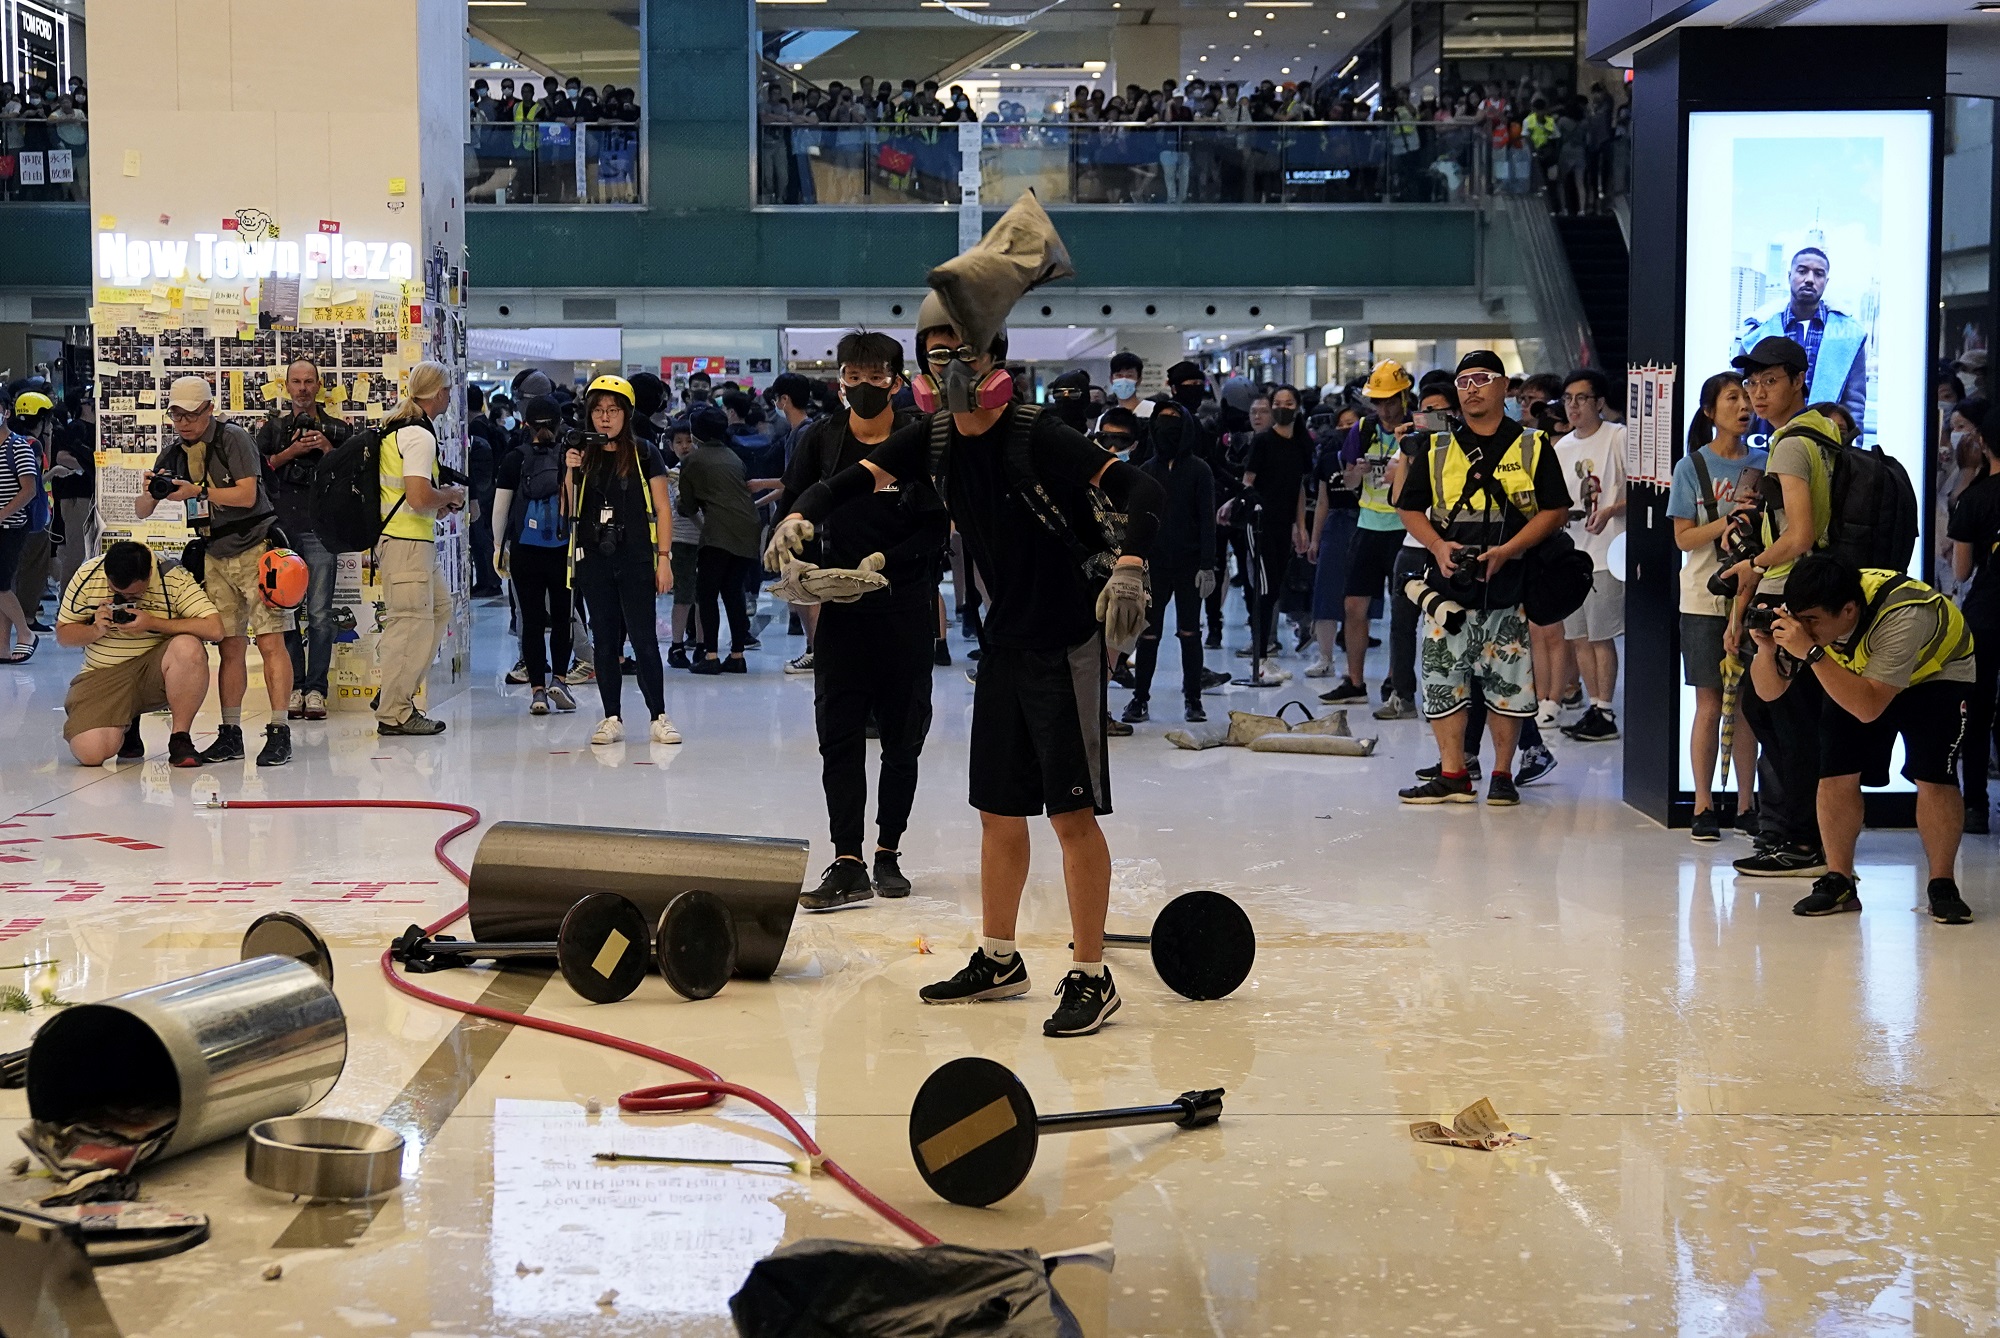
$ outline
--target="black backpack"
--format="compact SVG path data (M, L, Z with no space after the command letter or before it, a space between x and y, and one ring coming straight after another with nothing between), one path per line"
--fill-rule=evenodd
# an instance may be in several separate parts
M1865 449L1846 445L1806 426L1789 428L1819 447L1827 462L1830 480L1830 521L1820 550L1843 558L1858 568L1881 568L1904 572L1912 559L1919 533L1919 503L1904 465L1877 447Z
M381 432L372 426L359 429L325 455L313 479L309 510L312 527L322 546L334 553L370 551L374 548L389 518L380 513ZM400 498L390 516L403 504Z

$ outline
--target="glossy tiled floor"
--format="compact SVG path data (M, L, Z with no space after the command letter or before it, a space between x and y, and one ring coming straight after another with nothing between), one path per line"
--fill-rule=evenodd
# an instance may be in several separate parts
M1066 938L1054 844L1041 829L1023 937L1040 987L1026 1000L967 1009L920 1009L914 988L956 967L973 939L977 828L962 799L970 690L956 668L937 674L937 719L905 862L918 896L798 923L780 976L690 1006L651 979L631 1002L595 1010L535 974L447 973L429 980L468 999L485 992L682 1051L785 1101L849 1169L950 1240L1047 1249L1112 1240L1117 1270L1058 1275L1092 1334L1986 1333L2000 1327L2000 1055L1993 1043L2000 905L1988 843L1970 842L1962 878L1979 923L1947 930L1917 914L1912 835L1872 835L1863 843L1865 914L1828 922L1790 916L1800 883L1735 881L1726 862L1741 846L1696 847L1617 803L1617 745L1564 745L1560 770L1516 811L1400 809L1392 791L1431 756L1416 723L1390 724L1373 760L1174 751L1153 725L1114 745L1114 926L1139 930L1172 891L1216 886L1241 900L1260 928L1255 978L1231 1000L1194 1005L1166 992L1138 954L1115 966L1127 1007L1099 1038L1049 1043L1038 1034ZM441 708L452 729L439 741L379 740L357 715L296 729L299 760L288 769L82 771L54 760L69 655L48 644L28 670L0 670L0 808L0 960L59 956L63 996L88 1000L230 960L240 928L266 907L301 911L333 939L352 1039L348 1066L325 1111L398 1124L411 1140L401 1193L360 1211L298 1205L248 1185L236 1141L164 1163L145 1176L150 1196L213 1215L214 1239L185 1256L99 1275L128 1335L727 1334L726 1302L752 1261L784 1240L815 1235L896 1239L835 1186L784 1174L592 1165L601 1150L703 1152L775 1142L761 1119L589 1116L583 1104L662 1077L646 1063L542 1035L471 1024L388 991L372 963L386 937L458 900L430 854L431 815L198 813L187 800L195 775L216 775L227 797L445 797L509 818L806 836L827 859L807 680L782 678L776 634L746 679L668 681L686 746L587 748L596 712L531 720L519 689L499 690L504 610L481 608L480 679ZM936 1064L974 1052L1014 1066L1046 1109L1157 1101L1192 1086L1227 1086L1228 1115L1211 1131L1124 1130L1053 1139L1025 1187L993 1210L959 1210L930 1197L912 1169L904 1125L910 1094ZM1453 1151L1412 1143L1406 1126L1484 1096L1534 1139L1502 1153ZM24 1045L36 1019L5 1014L0 1050ZM0 1118L24 1114L22 1093L6 1092Z

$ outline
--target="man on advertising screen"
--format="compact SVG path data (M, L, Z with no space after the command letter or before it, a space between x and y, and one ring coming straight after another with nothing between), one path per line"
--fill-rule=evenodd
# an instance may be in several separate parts
M1805 246L1792 255L1788 271L1789 303L1766 319L1746 319L1735 353L1745 354L1765 338L1789 338L1805 349L1807 357L1807 401L1834 401L1845 407L1858 425L1866 425L1868 354L1866 329L1859 319L1830 307L1825 300L1831 265L1826 253L1817 246Z

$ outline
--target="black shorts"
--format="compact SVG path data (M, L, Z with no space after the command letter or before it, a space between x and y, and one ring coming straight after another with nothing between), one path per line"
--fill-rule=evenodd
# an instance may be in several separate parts
M1352 537L1345 594L1349 598L1380 599L1391 580L1394 566L1406 534L1404 530L1373 530L1357 527Z
M1901 736L1906 751L1901 775L1913 782L1957 785L1956 764L1966 731L1966 721L1973 684L1932 679L1898 693L1881 716L1865 725L1828 697L1823 705L1820 728L1820 777L1860 775L1863 786L1876 787L1887 785L1894 741Z
M1092 808L1100 816L1111 812L1106 724L1107 664L1100 634L1067 650L1021 650L987 645L978 665L969 748L969 803L981 812L1022 817Z

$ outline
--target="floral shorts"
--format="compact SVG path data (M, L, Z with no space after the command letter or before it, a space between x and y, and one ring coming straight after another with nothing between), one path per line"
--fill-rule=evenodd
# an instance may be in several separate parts
M1426 719L1439 720L1470 706L1472 685L1477 682L1488 709L1495 714L1526 718L1534 715L1537 707L1533 680L1529 626L1522 608L1518 607L1469 612L1459 632L1448 633L1433 619L1425 618L1425 638L1421 648L1422 708Z

